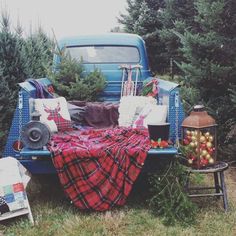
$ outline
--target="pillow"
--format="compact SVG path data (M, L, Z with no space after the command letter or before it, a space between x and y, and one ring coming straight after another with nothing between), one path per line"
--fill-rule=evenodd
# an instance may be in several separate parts
M152 97L140 96L123 96L120 101L119 109L119 118L118 120L119 126L127 127L131 127L132 126L134 121L136 120L140 113L147 104L151 104L155 105L157 101L156 100L156 99Z
M71 130L72 128L72 124L70 115L68 109L66 100L63 96L58 98L46 99L35 99L34 102L34 106L35 110L39 112L41 116L40 117L40 121L48 125L49 129L53 132L64 131Z
M154 105L150 106L151 111L150 112L144 120L144 125L146 128L148 124L152 124L165 123L167 118L167 114L168 108L167 110L167 105L157 105L153 106Z
M166 122L167 114L167 106L165 105L157 105L149 104L145 106L138 117L134 122L133 127L143 127L147 128L148 126L148 124L153 124L164 123Z

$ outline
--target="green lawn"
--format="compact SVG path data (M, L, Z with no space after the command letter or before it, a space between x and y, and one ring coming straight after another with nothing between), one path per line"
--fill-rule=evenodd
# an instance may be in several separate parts
M184 227L180 225L170 226L166 226L162 223L162 219L156 216L147 204L145 190L138 187L135 188L128 201L126 206L103 213L89 212L82 212L74 207L65 199L58 183L55 179L41 178L38 184L31 186L28 194L35 222L35 226L30 225L27 217L19 217L3 223L0 227L0 235L32 236L45 235L76 235L136 235L134 236L143 235L174 235L213 235L230 236L236 235L236 209L231 201L229 213L224 213L221 200L217 202L213 198L209 199L202 199L197 202L199 209L197 216L197 220L195 224Z

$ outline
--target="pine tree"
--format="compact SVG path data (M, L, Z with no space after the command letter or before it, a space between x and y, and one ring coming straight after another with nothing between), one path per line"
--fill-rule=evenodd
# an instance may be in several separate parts
M220 97L224 96L228 89L230 84L234 83L235 67L235 62L236 56L233 52L236 46L235 38L236 34L236 29L231 28L230 30L226 31L226 26L234 24L234 17L228 18L228 23L224 19L231 10L228 4L222 0L214 1L209 1L197 0L196 5L197 13L196 20L199 29L197 33L192 32L188 30L183 35L179 35L183 46L182 51L183 51L186 62L181 64L181 68L184 72L190 84L199 89L201 93L201 97L207 102L211 100L215 100ZM235 35L232 37L233 30Z
M52 40L46 35L42 29L43 28L39 28L36 32L32 33L26 38L22 52L27 62L27 77L30 78L39 78L46 77L47 74L52 64L53 58L53 54L54 44Z
M234 159L235 161L236 145L236 117L234 116L230 118L229 118L227 122L226 121L226 126L229 127L229 131L228 131L225 139L224 144L221 150L221 152L225 155L227 155L229 159L233 160ZM229 88L231 102L232 102L233 113L236 114L236 86L234 85L230 90Z
M100 92L102 92L106 85L106 81L104 77L100 71L95 68L94 71L84 75L84 68L82 62L79 62L75 59L70 56L70 54L67 54L65 50L58 50L58 54L60 58L60 62L54 70L50 74L49 72L49 77L52 81L57 92L60 96L64 96L68 100L96 101Z
M13 34L10 30L10 25L9 18L8 14L4 12L1 16L0 46L0 99L0 114L1 112L0 121L0 147L2 148L5 142L12 118L13 113L15 109L17 99L18 87L18 83L23 81L26 77L25 70L25 63L24 59L21 54L22 45L22 41L17 34Z
M164 0L127 0L128 6L127 10L128 14L127 15L121 14L119 20L120 23L124 25L124 28L126 32L138 34L143 37L146 43L149 58L150 66L153 71L157 71L161 72L164 70L165 64L163 56L164 54L165 48L162 43L159 36L158 29L162 28L162 24L159 18L161 8L164 6Z
M196 0L195 3L196 13L195 20L195 24L197 24L197 31L191 31L191 29L186 29L184 34L177 34L179 37L183 46L182 50L184 57L184 62L181 62L179 65L184 74L184 83L199 90L200 97L199 98L210 110L220 126L220 143L222 144L225 138L227 126L225 125L229 119L235 115L233 109L232 102L228 93L228 89L235 85L236 63L236 39L236 7L233 0L211 0L207 1L203 0Z
M184 33L185 29L189 28L193 32L195 29L194 15L195 16L194 0L165 0L165 6L162 10L161 15L161 19L163 26L159 31L160 38L163 43L166 50L166 64L171 63L171 61L182 61L183 59L182 53L180 49L180 41L178 37L175 33L176 32L180 33ZM179 74L178 68L173 62L173 68L169 69L167 65L167 71L175 74Z
M124 25L127 32L136 33L142 36L145 40L148 52L151 69L155 72L164 73L168 73L170 70L170 61L174 60L178 61L182 60L182 53L179 49L180 43L180 39L176 36L175 31L182 33L188 27L194 28L194 17L195 13L193 0L143 0L127 0L128 6L127 10L128 14L126 15L122 14L119 19L120 23ZM174 73L178 71L176 66Z
M127 15L123 14L122 13L118 19L119 23L123 24L125 32L134 33L135 33L134 26L135 22L138 20L140 13L141 3L142 5L143 0L127 0L127 4L128 6L126 10L127 10L128 14Z

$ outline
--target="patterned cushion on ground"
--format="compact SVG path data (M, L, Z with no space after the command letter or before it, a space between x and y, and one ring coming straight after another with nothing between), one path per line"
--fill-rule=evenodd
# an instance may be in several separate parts
M0 215L10 211L15 211L23 208L27 208L29 207L27 202L28 202L26 193L25 188L30 179L30 177L26 175L26 170L15 158L11 157L7 157L5 158L1 158L0 161Z
M43 122L48 125L48 126L51 131L52 132L56 132L70 130L72 129L72 124L70 115L68 109L67 103L65 98L63 97L58 97L60 98L44 99L35 99L34 102L34 106L35 110L39 112L41 116L40 117L40 121Z
M0 215L10 211L9 207L6 202L3 196L0 196Z

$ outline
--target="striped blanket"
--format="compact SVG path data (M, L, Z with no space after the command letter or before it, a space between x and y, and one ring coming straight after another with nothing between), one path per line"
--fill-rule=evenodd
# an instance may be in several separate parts
M124 205L135 181L139 174L147 156L147 152L150 148L150 143L147 130L143 130L128 128L112 128L114 129L77 131L71 133L55 134L50 141L49 148L53 153L53 162L60 180L65 192L76 206L81 209L91 209L101 211L110 209L114 206L119 206Z

